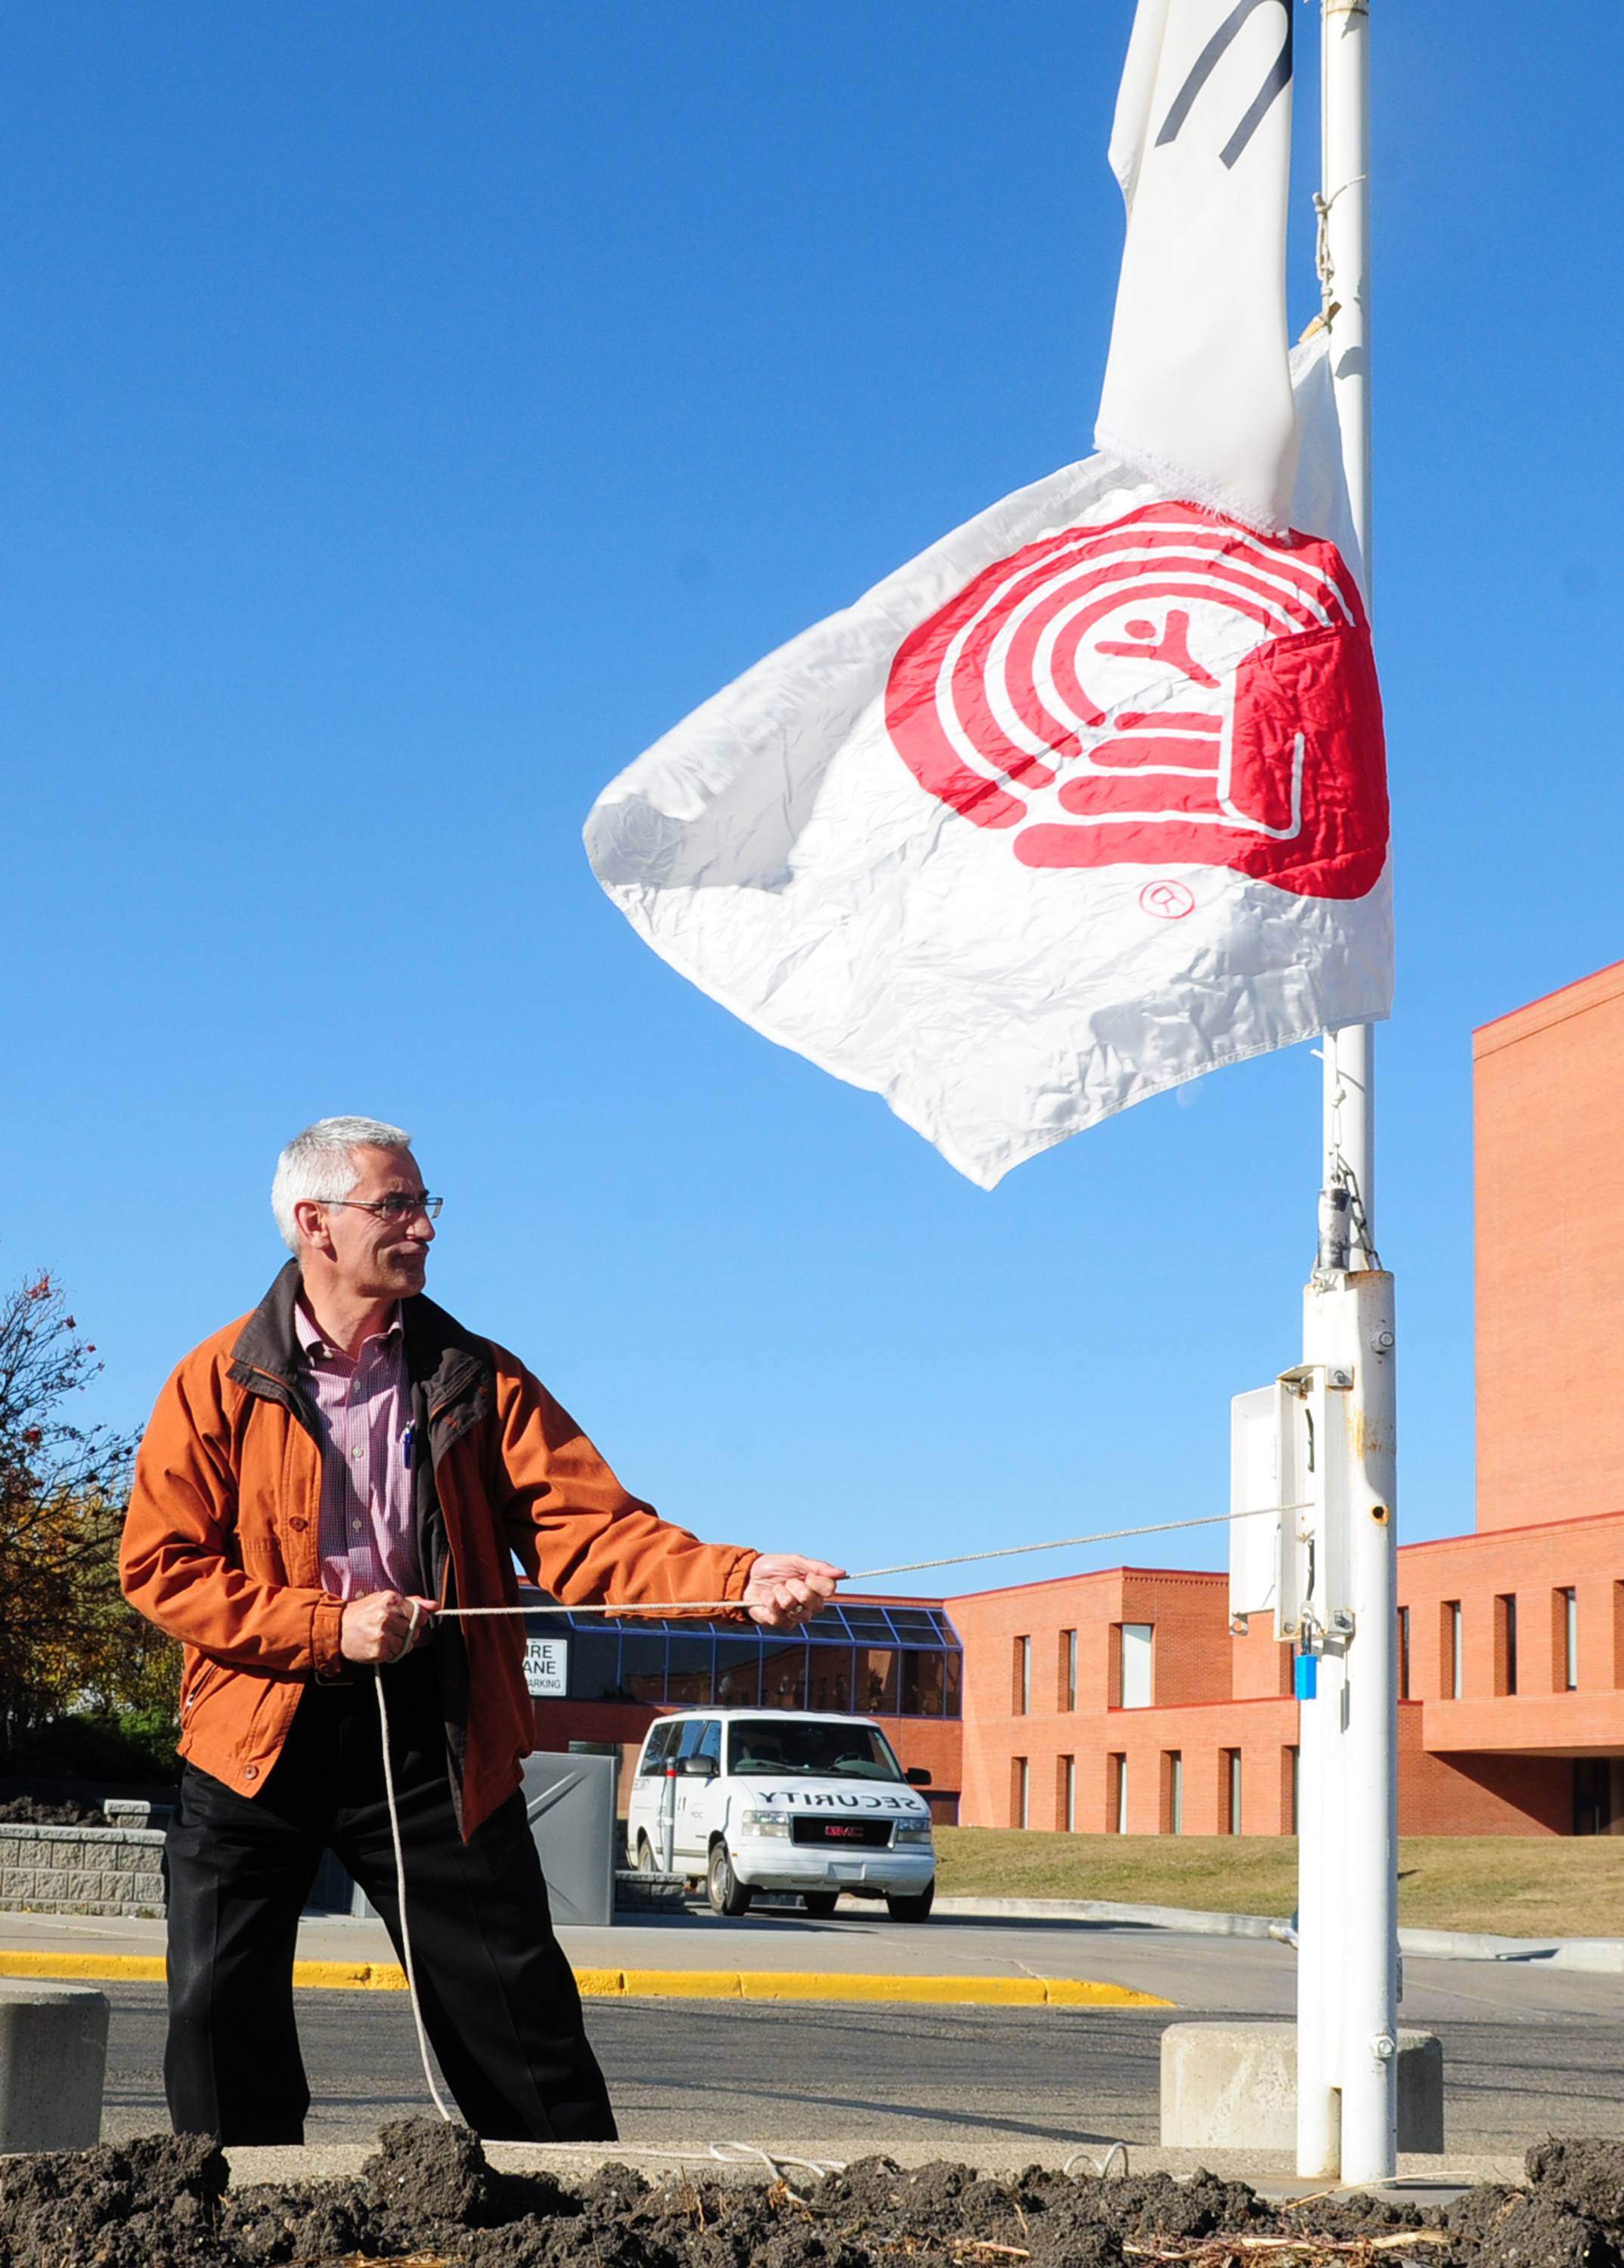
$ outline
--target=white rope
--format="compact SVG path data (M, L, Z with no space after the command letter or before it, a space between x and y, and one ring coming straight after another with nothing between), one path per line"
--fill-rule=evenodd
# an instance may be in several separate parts
M380 1673L373 1679L378 1705L384 1778L395 1869L399 1926L403 1963L424 2078L437 2110L447 2123L455 2123L436 2085L417 1992L407 1915L405 1871L391 1756L388 1712Z
M424 2077L436 2108L447 2123L454 2123L435 2082L417 1984L408 1924L404 1859L393 1774L388 1708L381 1675L375 1676L386 1792L395 1860L400 1933L405 1974ZM1119 1528L1033 1544L995 1548L861 1571L845 1579L855 1585L894 1575L1219 1524L1254 1514L1229 1513ZM542 1614L680 1614L733 1612L740 1607L737 1599L705 1602L675 1601L652 1607L561 1604L446 1607L436 1609L436 1618L514 1617ZM762 2157L777 2170L778 2162L757 2146L742 2143L712 2144L712 2154L719 2157L723 2148L739 2149ZM416 1638L421 1609L413 1600L408 1640L402 1659ZM780 2162L812 2166L814 2161L786 2158Z
M1075 2151L1064 2161L1061 2169L1063 2177L1073 2177L1073 2169L1081 2161L1092 2176L1103 2180L1111 2177L1114 2163L1119 2159L1118 2175L1126 2179L1129 2170L1128 2151L1126 2143L1119 2140L1111 2142L1102 2158L1096 2161L1089 2151Z
M1229 1513L1151 1523L1015 1546L998 1547L859 1571L844 1579L849 1584L862 1585L884 1577L1082 1546L1144 1535L1186 1530L1257 1516L1253 1512ZM737 1611L740 1600L675 1601L653 1604L540 1604L446 1607L436 1609L437 1620L565 1613L574 1615L654 1615L669 1617L701 1612Z

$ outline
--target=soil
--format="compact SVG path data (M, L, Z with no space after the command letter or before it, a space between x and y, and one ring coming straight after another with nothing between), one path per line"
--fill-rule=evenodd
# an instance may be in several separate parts
M49 1802L25 1795L0 1801L0 1823L35 1826L79 1826L105 1827L109 1823L103 1811L72 1801Z
M878 2156L823 2176L740 2184L681 2174L655 2180L615 2162L573 2189L546 2175L496 2171L469 2130L417 2118L385 2127L379 2149L355 2180L228 2189L226 2161L206 2138L169 2137L0 2161L0 2268L358 2268L390 2261L421 2268L901 2268L944 2262L963 2268L1624 2268L1624 2143L1550 2140L1528 2153L1526 2187L1479 2187L1439 2210L1396 2205L1359 2195L1278 2205L1215 2176L1077 2178L1033 2167L1012 2180L988 2179L963 2164L938 2163L907 2171Z

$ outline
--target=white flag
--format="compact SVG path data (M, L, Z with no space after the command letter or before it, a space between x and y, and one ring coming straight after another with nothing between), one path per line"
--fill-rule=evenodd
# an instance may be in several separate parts
M1323 336L1287 364L1282 333L1274 343L1288 416L1281 434L1266 385L1250 467L1265 482L1225 514L1210 507L1246 469L1239 446L1171 481L1146 468L1179 461L1200 418L1123 437L1139 461L1104 453L1020 490L949 535L858 600L766 658L659 741L606 789L587 821L587 854L606 890L657 953L755 1028L888 1102L963 1173L989 1189L1014 1165L1111 1112L1220 1065L1389 1010L1391 951L1382 723ZM1169 139L1161 92L1171 30L1198 0L1143 0L1120 111L1150 122L1126 184L1137 223ZM1258 59L1237 35L1205 71L1178 63L1185 117L1231 88L1227 56ZM1244 155L1278 123L1266 77L1225 137ZM1281 0L1240 0L1227 22L1277 19ZM1211 431L1246 440L1242 420L1214 418ZM1126 286L1111 358L1126 350Z
M1108 362L1096 432L1096 443L1177 495L1272 533L1288 526L1296 434L1288 376L1285 252L1290 148L1292 0L1241 0L1228 9L1207 0L1140 0L1117 108L1110 155L1128 206L1128 224Z

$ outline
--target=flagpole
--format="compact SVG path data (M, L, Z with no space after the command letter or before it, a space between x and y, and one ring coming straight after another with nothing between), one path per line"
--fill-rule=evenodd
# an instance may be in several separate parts
M1302 1705L1301 1776L1303 1789L1298 2172L1355 2182L1389 2179L1396 2170L1398 2064L1395 1360L1391 1278L1380 1270L1375 1245L1374 1031L1362 1024L1327 1034L1324 1051L1324 1190L1320 1258L1305 1301L1305 1354L1349 1382L1334 1395L1341 1480L1328 1504L1326 1541L1345 1607L1346 1631L1327 1631L1318 1698ZM1344 465L1368 603L1371 566L1370 355L1369 329L1369 88L1368 0L1322 0L1322 260Z

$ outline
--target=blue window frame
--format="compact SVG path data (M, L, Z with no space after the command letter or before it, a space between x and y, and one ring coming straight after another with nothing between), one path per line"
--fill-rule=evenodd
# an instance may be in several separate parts
M872 1714L958 1718L962 1713L962 1646L945 1612L937 1607L889 1607L865 1601L836 1601L826 1607L792 1639L752 1634L734 1624L680 1618L549 1615L528 1625L534 1634L568 1634L570 1698L616 1699L658 1706L793 1707Z

